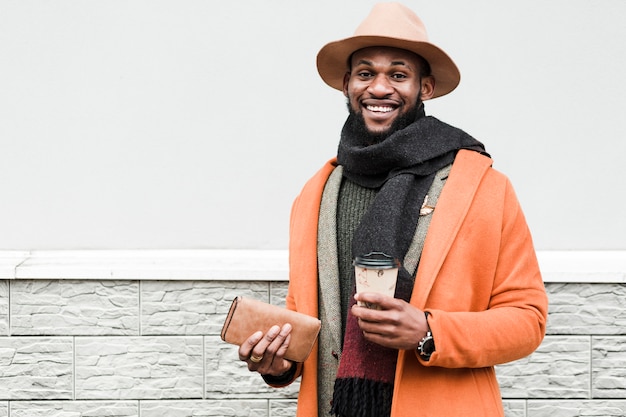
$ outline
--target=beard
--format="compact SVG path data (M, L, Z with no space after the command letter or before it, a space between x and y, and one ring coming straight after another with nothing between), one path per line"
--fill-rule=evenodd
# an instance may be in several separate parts
M423 103L419 98L416 105L410 108L405 112L401 113L397 117L386 130L378 132L373 132L368 129L363 116L362 111L355 111L350 104L350 100L348 97L347 104L349 115L348 122L353 133L363 140L363 145L368 146L380 143L392 134L405 128L417 120Z

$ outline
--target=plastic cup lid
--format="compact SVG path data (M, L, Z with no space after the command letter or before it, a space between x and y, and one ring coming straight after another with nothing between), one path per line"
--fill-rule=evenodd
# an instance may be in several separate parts
M378 269L390 269L399 267L399 261L381 252L372 252L365 255L356 256L353 261L353 265L365 268Z

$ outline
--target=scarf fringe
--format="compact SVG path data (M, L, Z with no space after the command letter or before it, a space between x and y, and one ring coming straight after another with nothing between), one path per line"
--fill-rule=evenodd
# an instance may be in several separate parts
M393 384L359 378L338 378L335 383L334 394L332 404L331 414L340 417L377 417L390 415L393 390Z

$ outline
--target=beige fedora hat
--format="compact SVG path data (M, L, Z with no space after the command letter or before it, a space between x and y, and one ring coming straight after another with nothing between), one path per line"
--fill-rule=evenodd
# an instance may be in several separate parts
M356 51L363 48L374 46L388 46L412 51L427 60L431 68L431 72L435 80L435 89L433 98L445 95L454 90L460 82L460 74L458 68L449 56L440 48L429 42L424 24L414 12L400 3L380 3L375 5L370 13L355 31L354 36L326 44L319 52L317 56L317 68L322 79L330 86L342 91L344 76L349 69L349 58Z

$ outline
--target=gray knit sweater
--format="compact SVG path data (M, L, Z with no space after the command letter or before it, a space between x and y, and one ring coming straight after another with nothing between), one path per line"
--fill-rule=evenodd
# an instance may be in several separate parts
M359 185L344 177L342 180L339 192L337 214L337 241L339 274L341 298L342 326L342 334L345 334L345 328L348 308L354 288L352 269L352 239L355 231L365 213L374 199L378 190L366 188Z

